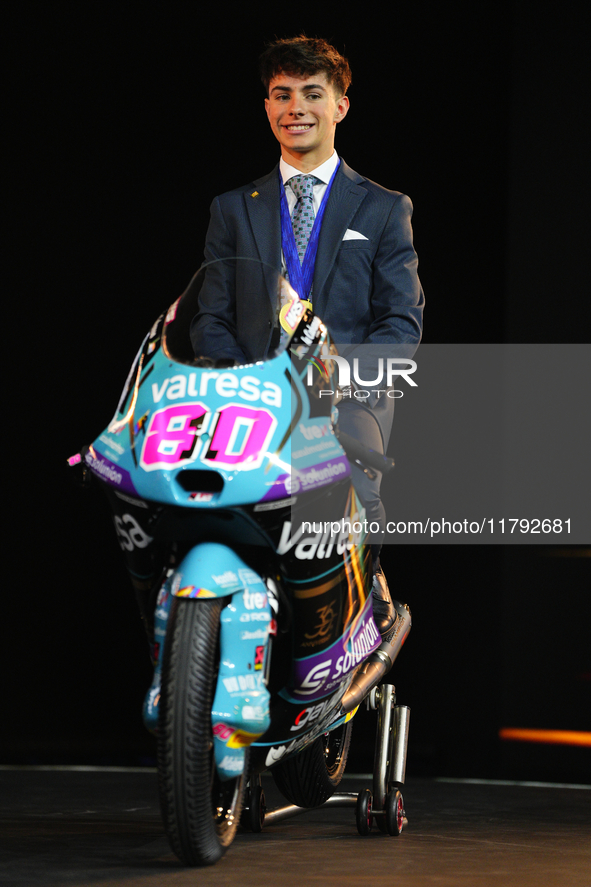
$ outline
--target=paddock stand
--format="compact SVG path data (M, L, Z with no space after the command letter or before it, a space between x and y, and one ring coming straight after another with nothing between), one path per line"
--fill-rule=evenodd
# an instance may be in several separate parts
M337 792L318 808L333 806L355 806L357 830L363 836L368 835L374 821L380 831L391 836L399 836L407 823L402 792L405 777L410 710L407 706L397 705L394 685L385 684L371 690L366 700L368 708L378 711L372 790L364 788L359 794ZM270 810L266 808L264 794L259 775L251 781L241 821L248 828L255 832L260 832L264 826L303 813L310 809L289 804Z

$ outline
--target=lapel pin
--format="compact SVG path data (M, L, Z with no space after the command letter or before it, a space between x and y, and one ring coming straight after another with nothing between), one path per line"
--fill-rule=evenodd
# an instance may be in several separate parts
M259 196L259 192L255 190L256 191L252 192L250 196L254 198L258 196Z

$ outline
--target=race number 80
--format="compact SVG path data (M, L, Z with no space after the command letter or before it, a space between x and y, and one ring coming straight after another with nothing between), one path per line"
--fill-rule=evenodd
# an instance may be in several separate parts
M147 471L180 466L197 459L221 468L239 468L247 470L259 467L277 424L277 420L270 411L264 408L247 407L243 404L227 404L212 414L204 404L192 402L167 407L154 413L147 429L140 464Z

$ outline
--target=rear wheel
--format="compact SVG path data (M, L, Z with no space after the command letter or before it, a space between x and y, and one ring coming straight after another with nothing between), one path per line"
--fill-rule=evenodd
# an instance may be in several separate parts
M331 797L341 780L345 770L351 736L352 720L340 727L318 738L308 747L298 754L276 765L271 771L276 785L288 801L300 807L318 807Z
M223 605L219 600L202 601L176 598L171 609L164 656L158 739L158 767L161 810L170 845L183 864L193 866L211 865L221 857L234 838L242 807L245 774L228 781L220 781L215 766L210 714L218 670L220 613Z

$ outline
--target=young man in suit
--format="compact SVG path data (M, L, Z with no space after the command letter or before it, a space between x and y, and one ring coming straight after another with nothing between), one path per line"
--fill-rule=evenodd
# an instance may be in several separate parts
M358 356L363 379L375 378L376 357L411 357L421 339L423 296L418 277L410 220L413 206L407 196L383 188L351 170L334 150L336 128L350 110L346 93L352 77L347 60L325 41L302 36L272 43L260 57L261 76L267 92L265 107L271 128L281 148L280 164L268 175L213 200L205 250L206 261L235 256L255 257L275 268L284 267L292 284L297 276L303 298L308 298L327 326L340 353ZM222 286L205 287L200 298L200 311L192 323L191 337L196 354L248 363L266 353L278 341L280 330L269 314L268 298L259 265L255 264L234 288ZM394 400L365 384L369 396L364 400L353 397L339 405L339 427L375 450L385 452L392 424ZM385 577L378 563L383 530L371 539L375 573L373 591L375 621L383 635L396 619ZM354 483L366 508L368 520L385 526L385 516L379 493L381 476L372 478L353 465Z

